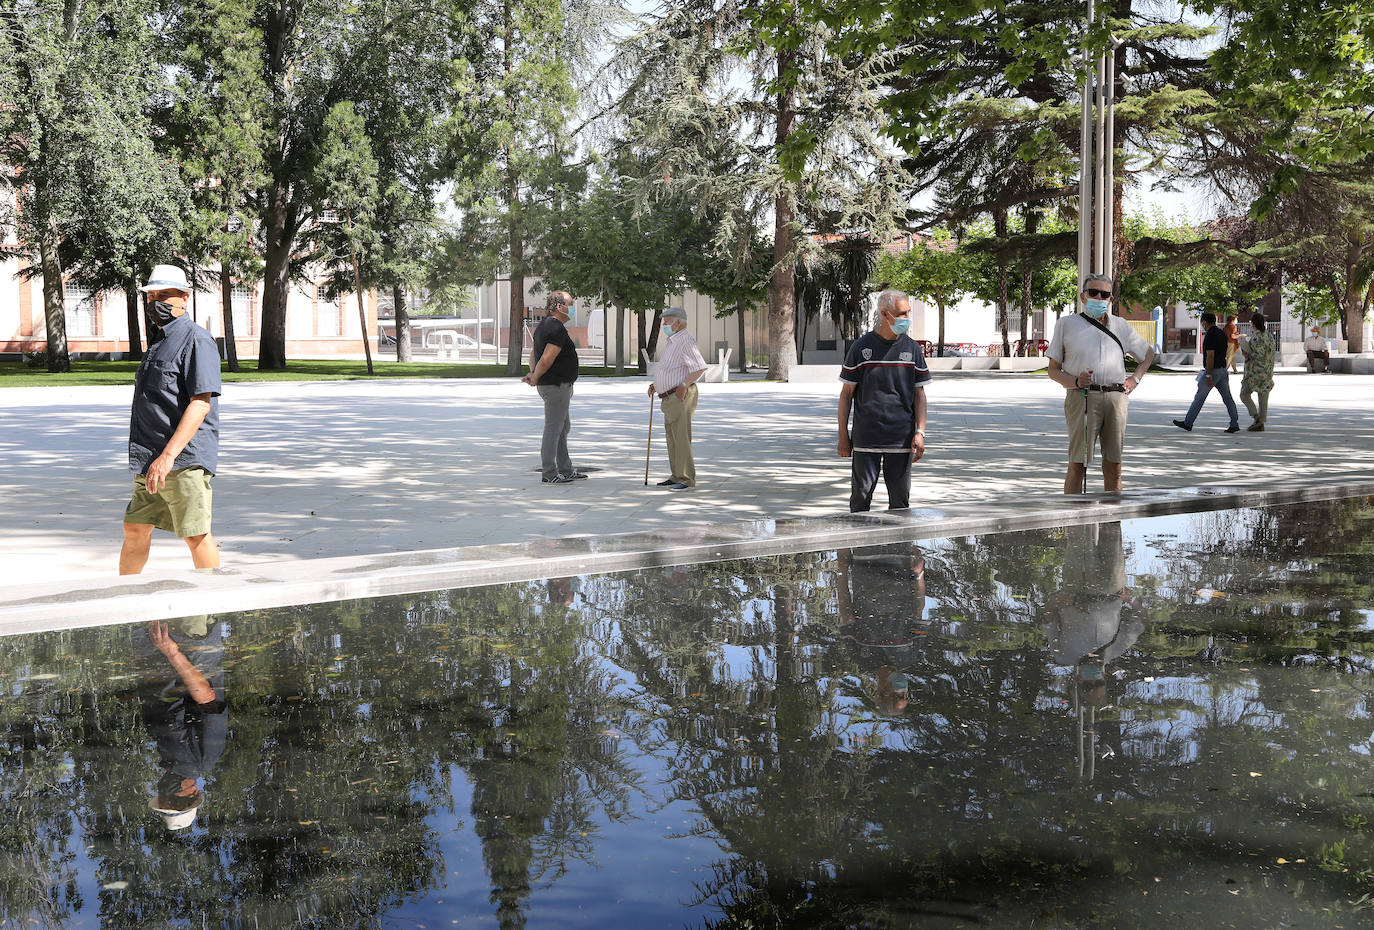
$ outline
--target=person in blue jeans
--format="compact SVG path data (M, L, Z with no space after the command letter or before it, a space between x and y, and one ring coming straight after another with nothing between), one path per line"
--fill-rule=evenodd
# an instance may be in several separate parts
M1225 331L1216 325L1215 313L1205 312L1200 315L1201 323L1207 328L1203 342L1204 365L1197 377L1198 386L1196 394L1184 419L1172 421L1174 425L1186 431L1191 431L1198 415L1209 393L1215 388L1221 397L1229 415L1229 424L1225 432L1234 433L1239 431L1237 406L1230 391L1226 360L1228 340Z

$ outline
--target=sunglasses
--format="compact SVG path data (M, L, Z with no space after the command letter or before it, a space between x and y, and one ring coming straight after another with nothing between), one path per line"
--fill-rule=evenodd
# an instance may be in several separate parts
M1084 291L1089 297L1106 299L1111 297L1111 291L1105 291L1092 288L1088 288Z

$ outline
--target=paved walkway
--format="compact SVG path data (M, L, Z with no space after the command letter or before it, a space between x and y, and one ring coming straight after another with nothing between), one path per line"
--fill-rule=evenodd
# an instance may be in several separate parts
M532 388L506 380L227 384L222 401L221 473L215 481L215 528L226 564L305 559L663 528L685 523L715 523L845 512L849 464L834 454L836 384L739 383L704 385L694 427L699 486L676 494L643 485L648 402L641 379L582 381L573 402L573 460L592 477L569 485L542 485L537 470L542 408ZM130 479L125 469L129 387L0 388L0 586L114 573ZM1374 476L1374 376L1278 375L1268 432L1225 435L1225 411L1212 398L1191 435L1170 426L1194 393L1190 374L1152 373L1132 403L1125 471L1127 488L1359 479ZM1065 446L1061 390L1043 375L986 374L940 375L930 389L929 446L915 473L913 501L948 504L1022 494L1051 495L1061 488ZM190 567L183 543L158 533L149 570ZM655 409L651 484L667 475L660 413Z

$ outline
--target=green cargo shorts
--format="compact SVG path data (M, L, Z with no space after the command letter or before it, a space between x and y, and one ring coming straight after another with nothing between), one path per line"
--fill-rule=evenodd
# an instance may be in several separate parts
M203 467L195 466L172 471L168 474L165 485L157 494L150 494L146 488L146 476L135 475L133 495L126 509L123 523L150 525L184 538L209 534L211 526L211 475Z

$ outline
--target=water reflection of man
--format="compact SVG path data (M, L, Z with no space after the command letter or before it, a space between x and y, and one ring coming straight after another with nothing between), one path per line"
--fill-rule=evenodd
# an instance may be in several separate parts
M1125 607L1133 604L1127 581L1121 522L1072 526L1067 529L1061 588L1047 600L1049 646L1055 664L1075 666L1074 703L1080 729L1080 770L1091 775L1096 709L1106 701L1106 667L1130 649L1145 629L1138 610L1124 611Z
M142 720L155 741L162 771L148 807L159 813L168 829L174 831L189 827L206 799L200 783L213 769L224 751L227 727L223 664L223 637L221 624L204 615L170 621L153 621L134 630L134 652L139 661L138 693Z
M881 546L837 550L837 594L840 617L840 632L860 667L872 673L876 680L876 704L879 712L888 715L900 714L907 706L909 699L907 677L901 670L910 667L919 657L917 625L922 622L925 608L924 559L918 547L908 542Z

